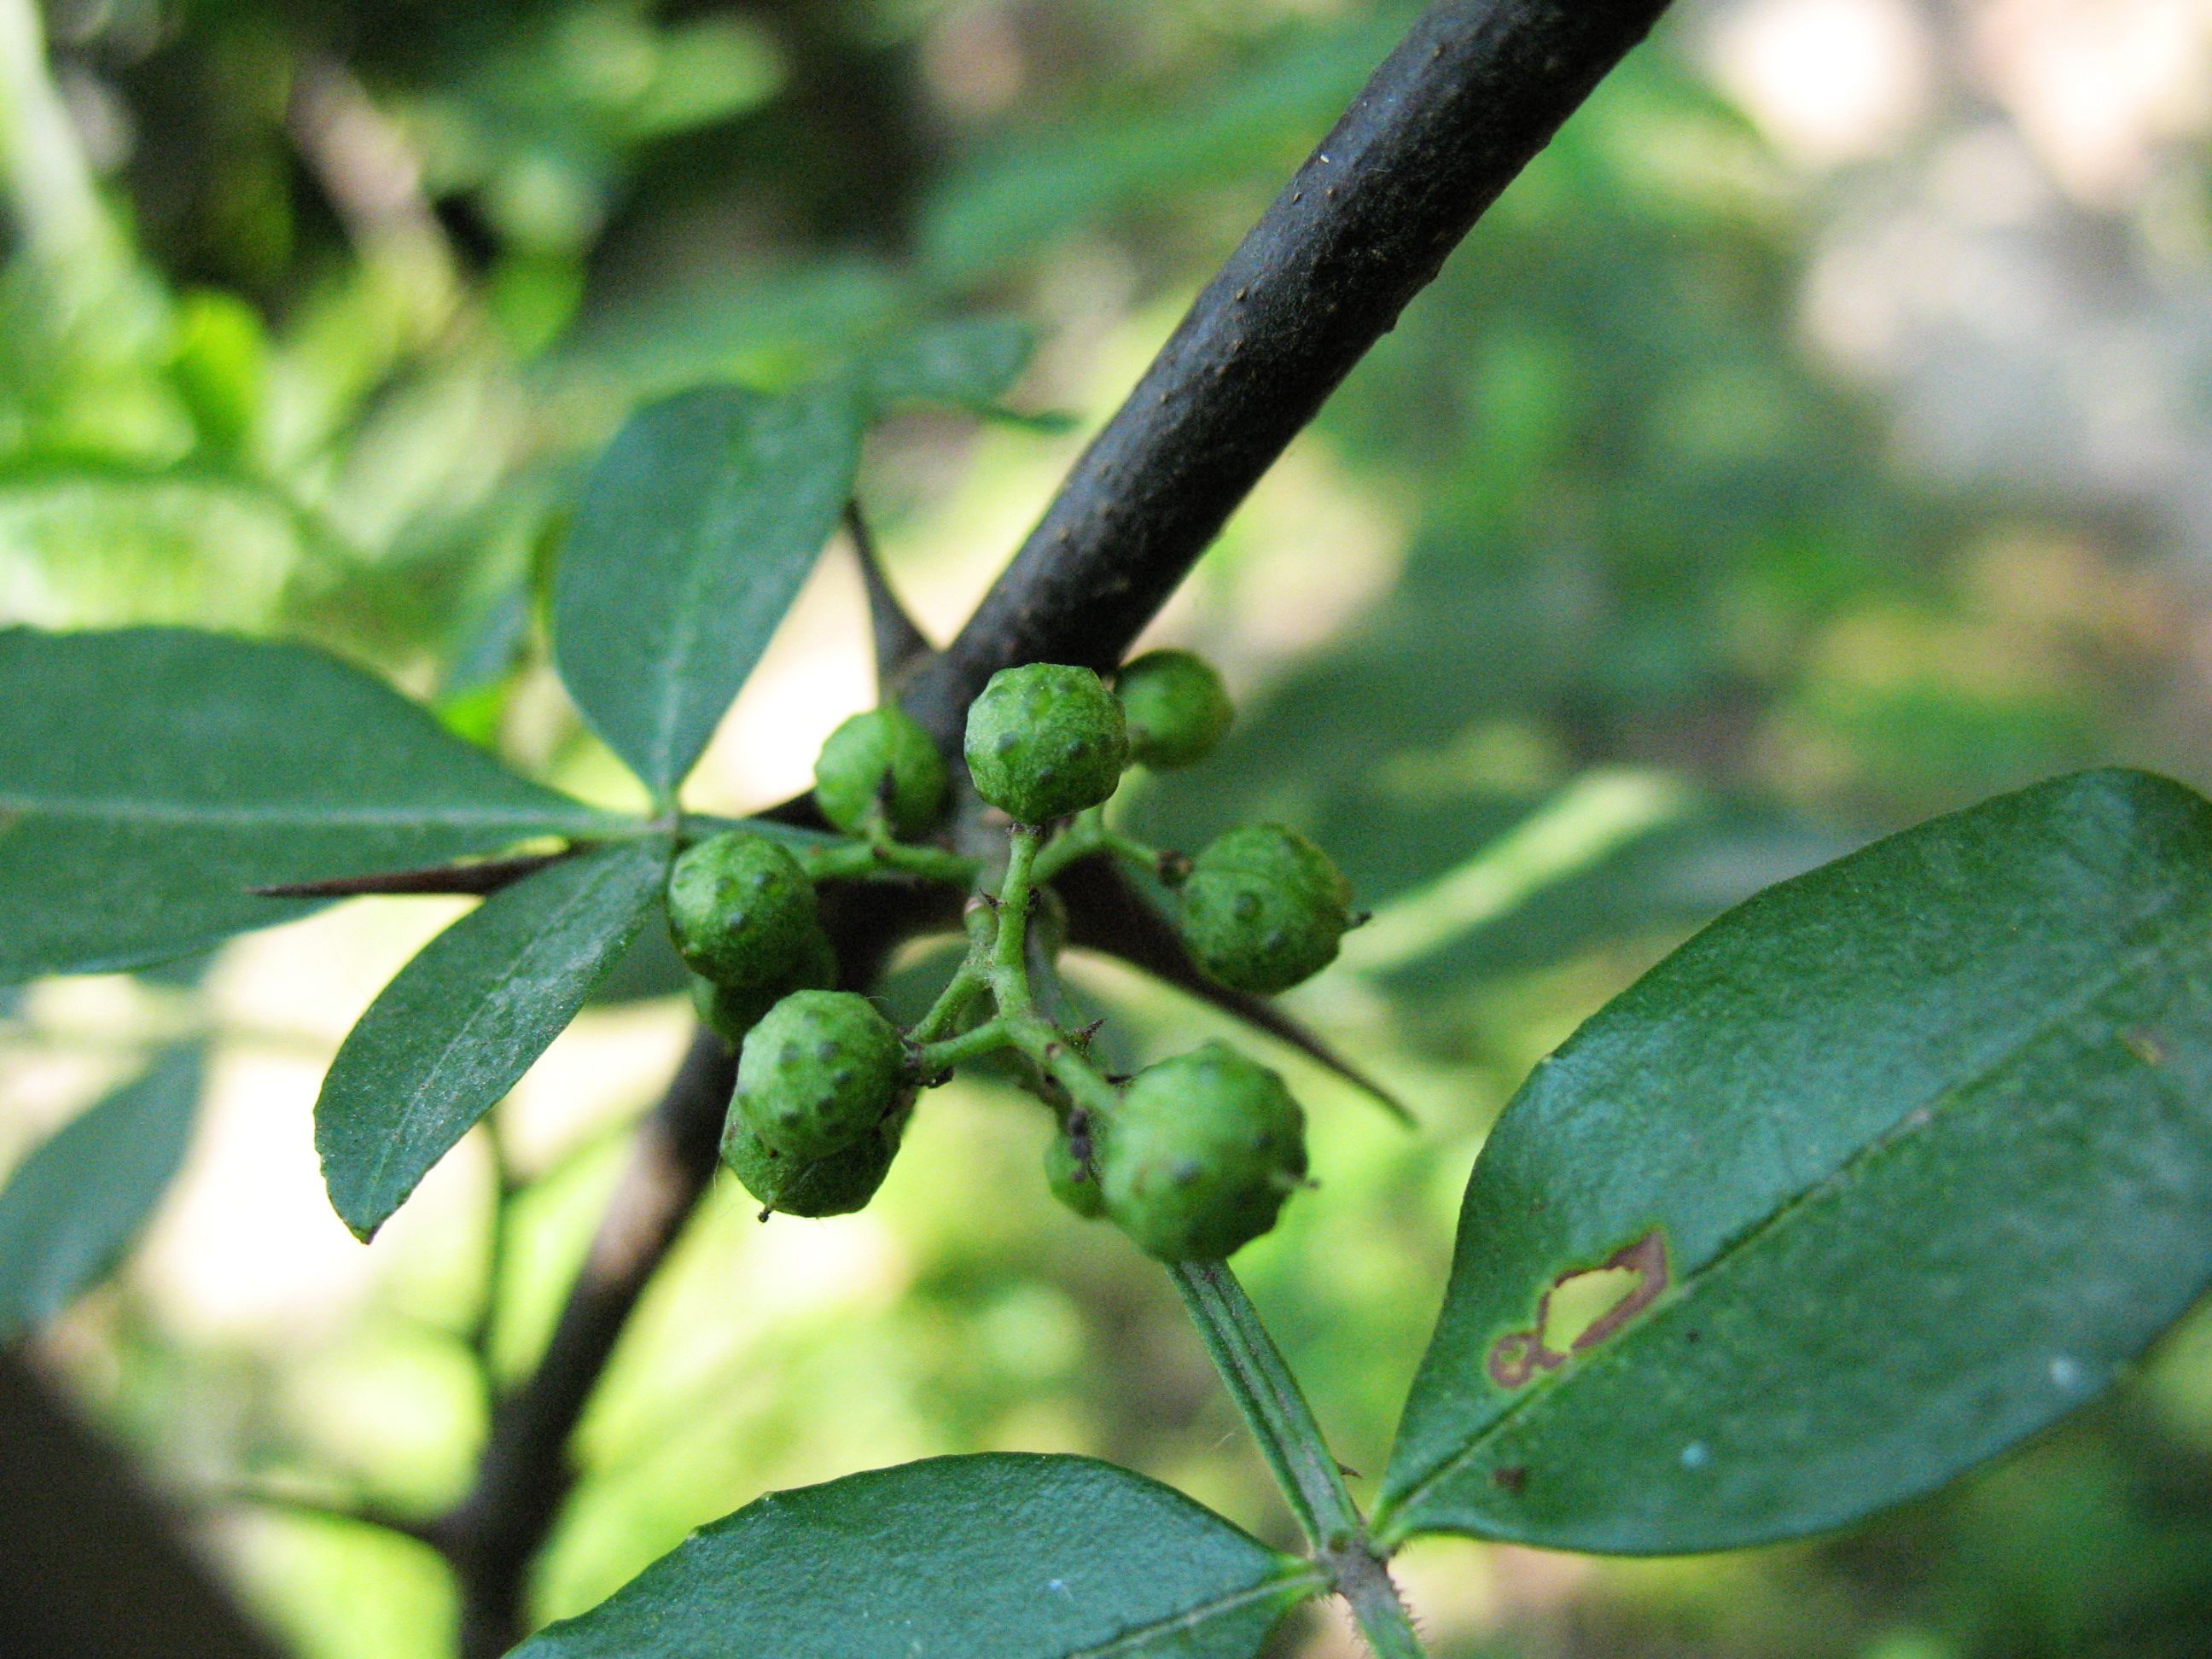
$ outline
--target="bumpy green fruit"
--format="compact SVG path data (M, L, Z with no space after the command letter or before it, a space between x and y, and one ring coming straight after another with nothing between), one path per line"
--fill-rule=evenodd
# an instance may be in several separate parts
M1326 854L1304 837L1279 825L1262 824L1238 828L1218 837L1198 854L1182 888L1182 934L1194 956L1210 975L1231 988L1260 993L1279 992L1304 981L1333 960L1351 921L1349 885Z
M1097 1164L1107 1212L1147 1255L1166 1261L1223 1258L1273 1227L1284 1200L1307 1170L1303 1113L1274 1073L1217 1042L1147 1068L1133 1079L1097 1149Z
M978 794L1021 823L1036 825L1082 811L1111 797L1127 761L1127 742L1121 708L1095 672L1085 668L1052 664L1030 664L996 673L968 710L964 755Z
M787 848L763 836L731 830L700 842L678 856L671 869L666 895L671 932L679 953L694 971L727 987L757 989L786 986L818 958L822 933L814 888Z
M827 989L834 988L838 969L834 948L826 934L817 928L806 955L796 970L783 981L767 988L731 987L695 975L690 985L693 1005L702 1024L717 1033L734 1050L753 1028L781 998L799 989Z
M767 1146L784 1157L818 1159L854 1144L888 1116L899 1102L905 1055L902 1035L866 998L848 992L803 990L783 998L756 1024L743 1042L733 1106Z
M1200 658L1182 650L1162 649L1146 653L1122 667L1116 679L1115 694L1123 709L1132 758L1156 769L1174 769L1196 763L1214 750L1233 720L1233 710L1219 673Z
M802 1159L775 1152L763 1143L741 1111L733 1107L726 1121L720 1156L746 1188L767 1209L801 1217L824 1217L852 1212L863 1208L879 1188L892 1164L908 1115L897 1112L849 1146L823 1158Z
M927 829L942 807L948 784L945 762L925 729L897 707L884 707L857 714L839 726L824 744L815 769L815 797L825 817L839 830L857 835L879 813L895 835L911 837Z
M1094 1219L1105 1214L1105 1200L1094 1170L1089 1169L1079 1160L1067 1135L1057 1133L1046 1149L1044 1162L1047 1182L1054 1197L1079 1215Z

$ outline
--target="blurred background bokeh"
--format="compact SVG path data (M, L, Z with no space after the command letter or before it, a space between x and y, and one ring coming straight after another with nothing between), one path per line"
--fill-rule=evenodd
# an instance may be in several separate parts
M1532 1061L1686 931L1749 892L1887 829L2064 769L2123 760L2212 787L2212 0L1686 0L1515 186L1261 488L1154 631L1222 661L1244 713L1223 757L1133 802L1132 820L1182 846L1255 815L1301 823L1338 854L1379 919L1295 1008L1412 1103L1414 1133L1313 1066L1272 1049L1310 1107L1322 1187L1239 1261L1352 1468L1376 1474L1442 1287L1457 1196L1486 1127ZM784 384L919 329L981 330L1030 362L1004 410L902 415L871 437L861 488L894 580L939 637L956 625L1195 289L1404 26L1408 6L1317 0L0 0L0 619L65 628L160 619L313 640L393 676L461 732L587 796L627 787L568 710L547 665L539 597L580 465L638 399L702 379ZM472 1135L370 1249L352 1241L322 1195L308 1118L321 1071L350 1021L456 901L355 902L158 975L41 983L0 1000L0 1169L177 1036L204 1033L214 1060L187 1170L124 1273L40 1337L32 1357L172 1495L254 1609L307 1659L415 1659L446 1650L453 1595L437 1558L407 1539L307 1510L359 1500L427 1516L462 1490L485 1408L468 1345L484 1285L494 1155ZM644 1308L581 1434L586 1478L537 1581L541 1618L588 1606L699 1524L768 1490L935 1453L1009 1448L1096 1452L1179 1484L1271 1539L1292 1530L1162 1279L1113 1234L1055 1209L1036 1176L1044 1115L981 1082L932 1097L880 1201L858 1218L765 1224L720 1187ZM1844 1536L1736 1557L1635 1564L1433 1541L1402 1559L1426 1632L1447 1656L2185 1656L2212 1646L2212 1322L2199 1314L2106 1400L1994 1469ZM681 1051L688 1012L645 958L537 1066L498 1116L519 1197L487 1346L498 1379L527 1370L618 1165L623 1135ZM855 568L833 552L715 742L693 799L738 811L803 788L820 738L873 696ZM1217 1018L1121 969L1079 959L1072 976L1132 1054L1187 1046ZM1284 1632L1282 1655L1351 1655L1355 1638L1318 1609Z

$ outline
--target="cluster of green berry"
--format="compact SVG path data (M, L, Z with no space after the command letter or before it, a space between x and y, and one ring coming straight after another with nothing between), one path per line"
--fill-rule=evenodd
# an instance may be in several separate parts
M1111 687L1086 668L1036 663L996 674L969 710L963 751L975 796L1012 818L1004 861L969 857L930 840L951 793L946 764L924 730L896 707L872 710L841 725L821 751L814 793L823 816L847 840L791 845L749 831L728 831L692 845L672 867L667 906L676 945L696 974L702 1018L740 1049L738 1078L722 1142L722 1158L767 1210L820 1217L861 1208L884 1179L917 1095L967 1060L1010 1052L1060 1125L1046 1158L1050 1188L1079 1214L1111 1218L1147 1253L1166 1260L1220 1258L1267 1231L1307 1171L1303 1112L1274 1073L1217 1042L1121 1079L1106 1076L1088 1054L1092 1029L1069 1030L1048 1016L1036 983L1057 956L1051 878L1079 858L1116 857L1158 875L1179 898L1182 933L1200 968L1225 986L1256 993L1284 990L1327 965L1354 918L1345 879L1319 848L1288 829L1263 823L1228 831L1190 860L1143 846L1105 824L1103 809L1133 763L1162 769L1191 765L1215 749L1232 716L1219 676L1191 653L1157 650L1125 665ZM968 891L969 952L928 1012L902 1031L864 996L832 988L836 965L819 916L814 882L830 878L949 882Z

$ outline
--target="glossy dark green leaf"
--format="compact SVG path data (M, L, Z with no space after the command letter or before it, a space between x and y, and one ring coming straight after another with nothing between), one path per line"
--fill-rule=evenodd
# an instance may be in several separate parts
M593 470L555 578L552 618L556 665L584 718L659 798L671 797L756 665L836 526L851 492L860 441L860 408L848 390L822 385L771 398L731 387L701 388L648 406L626 423Z
M489 852L532 836L602 832L615 820L520 778L440 728L428 714L377 679L318 651L173 629L52 635L19 628L0 632L0 980L135 967L182 956L240 931L303 915L312 905L252 896L254 886L412 867Z
M1413 1389L1384 1488L1389 1534L1458 1530L1569 1548L1644 1553L1731 1547L1836 1526L1939 1485L2096 1394L2212 1279L2212 806L2171 781L2115 770L2064 778L1929 823L1768 890L1713 924L1598 1014L1532 1077L1499 1121L1469 1183L1444 1314ZM1561 1281L1595 1268L1559 1302L1602 1291L1573 1322L1547 1304Z
M1316 1575L1164 1486L1111 1465L1079 1456L1000 1454L930 1460L765 1497L698 1532L597 1609L552 1626L517 1650L516 1659L723 1659L739 1654L807 1659L1249 1659L1287 1607L1316 1591Z
M27 1157L0 1191L0 1345L46 1321L110 1272L134 1243L184 1161L200 1092L201 1061L197 1050L178 1049L163 1054L147 1072L77 1115Z
M365 1239L404 1202L426 1172L505 1094L569 1022L638 932L665 879L669 846L658 839L616 845L559 862L498 891L423 948L381 993L340 1046L316 1106L316 1143L333 1206L353 1231Z
M969 409L988 408L1013 385L1030 359L1035 345L1034 332L1018 318L984 315L920 327L878 351L865 369L869 394L879 404L929 402Z

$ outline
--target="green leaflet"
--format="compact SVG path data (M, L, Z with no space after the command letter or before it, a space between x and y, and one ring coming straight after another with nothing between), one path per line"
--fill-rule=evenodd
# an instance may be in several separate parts
M0 1191L0 1346L49 1319L110 1272L131 1246L176 1175L185 1154L199 1097L202 1068L198 1050L181 1048L163 1053L149 1070L76 1116L27 1156Z
M506 1093L568 1024L637 933L664 882L670 847L656 840L619 844L556 863L494 895L425 946L386 988L348 1036L326 1076L316 1109L316 1144L333 1206L350 1229L365 1240L404 1202L426 1172Z
M1202 182L1237 179L1294 158L1336 115L1402 33L1412 6L1401 0L1361 8L1354 22L1297 31L1237 74L1187 100L1140 104L1054 123L993 149L950 174L925 204L920 236L923 267L941 281L962 284L1004 267L1104 214Z
M1384 1486L1384 1534L1459 1531L1596 1552L1676 1552L1741 1546L1840 1525L1940 1484L2087 1400L2187 1306L2212 1275L2212 806L2166 779L2111 770L2062 779L1934 821L1765 892L1712 925L1598 1014L1530 1079L1498 1122L1469 1182L1444 1314L1415 1383ZM1611 1263L1617 1300L1582 1337L1545 1324L1543 1298L1561 1276Z
M1035 349L1035 334L1020 319L987 314L919 326L878 349L863 368L868 393L878 404L937 403L972 410L988 410L1018 380Z
M739 1654L825 1659L1249 1659L1285 1610L1318 1589L1318 1576L1161 1484L1109 1464L1079 1456L997 1454L933 1459L766 1497L700 1530L598 1608L551 1626L516 1651L515 1659L720 1659Z
M532 836L602 833L620 822L522 779L441 729L428 714L374 678L315 650L172 629L57 635L15 628L0 632L0 981L137 966L183 956L243 930L292 919L312 905L252 896L254 886L404 868L490 852Z
M680 394L643 409L623 428L593 470L554 580L552 622L556 664L581 714L660 799L671 799L763 653L837 522L852 490L862 427L860 405L848 388L825 384L771 398L731 387L708 387Z

